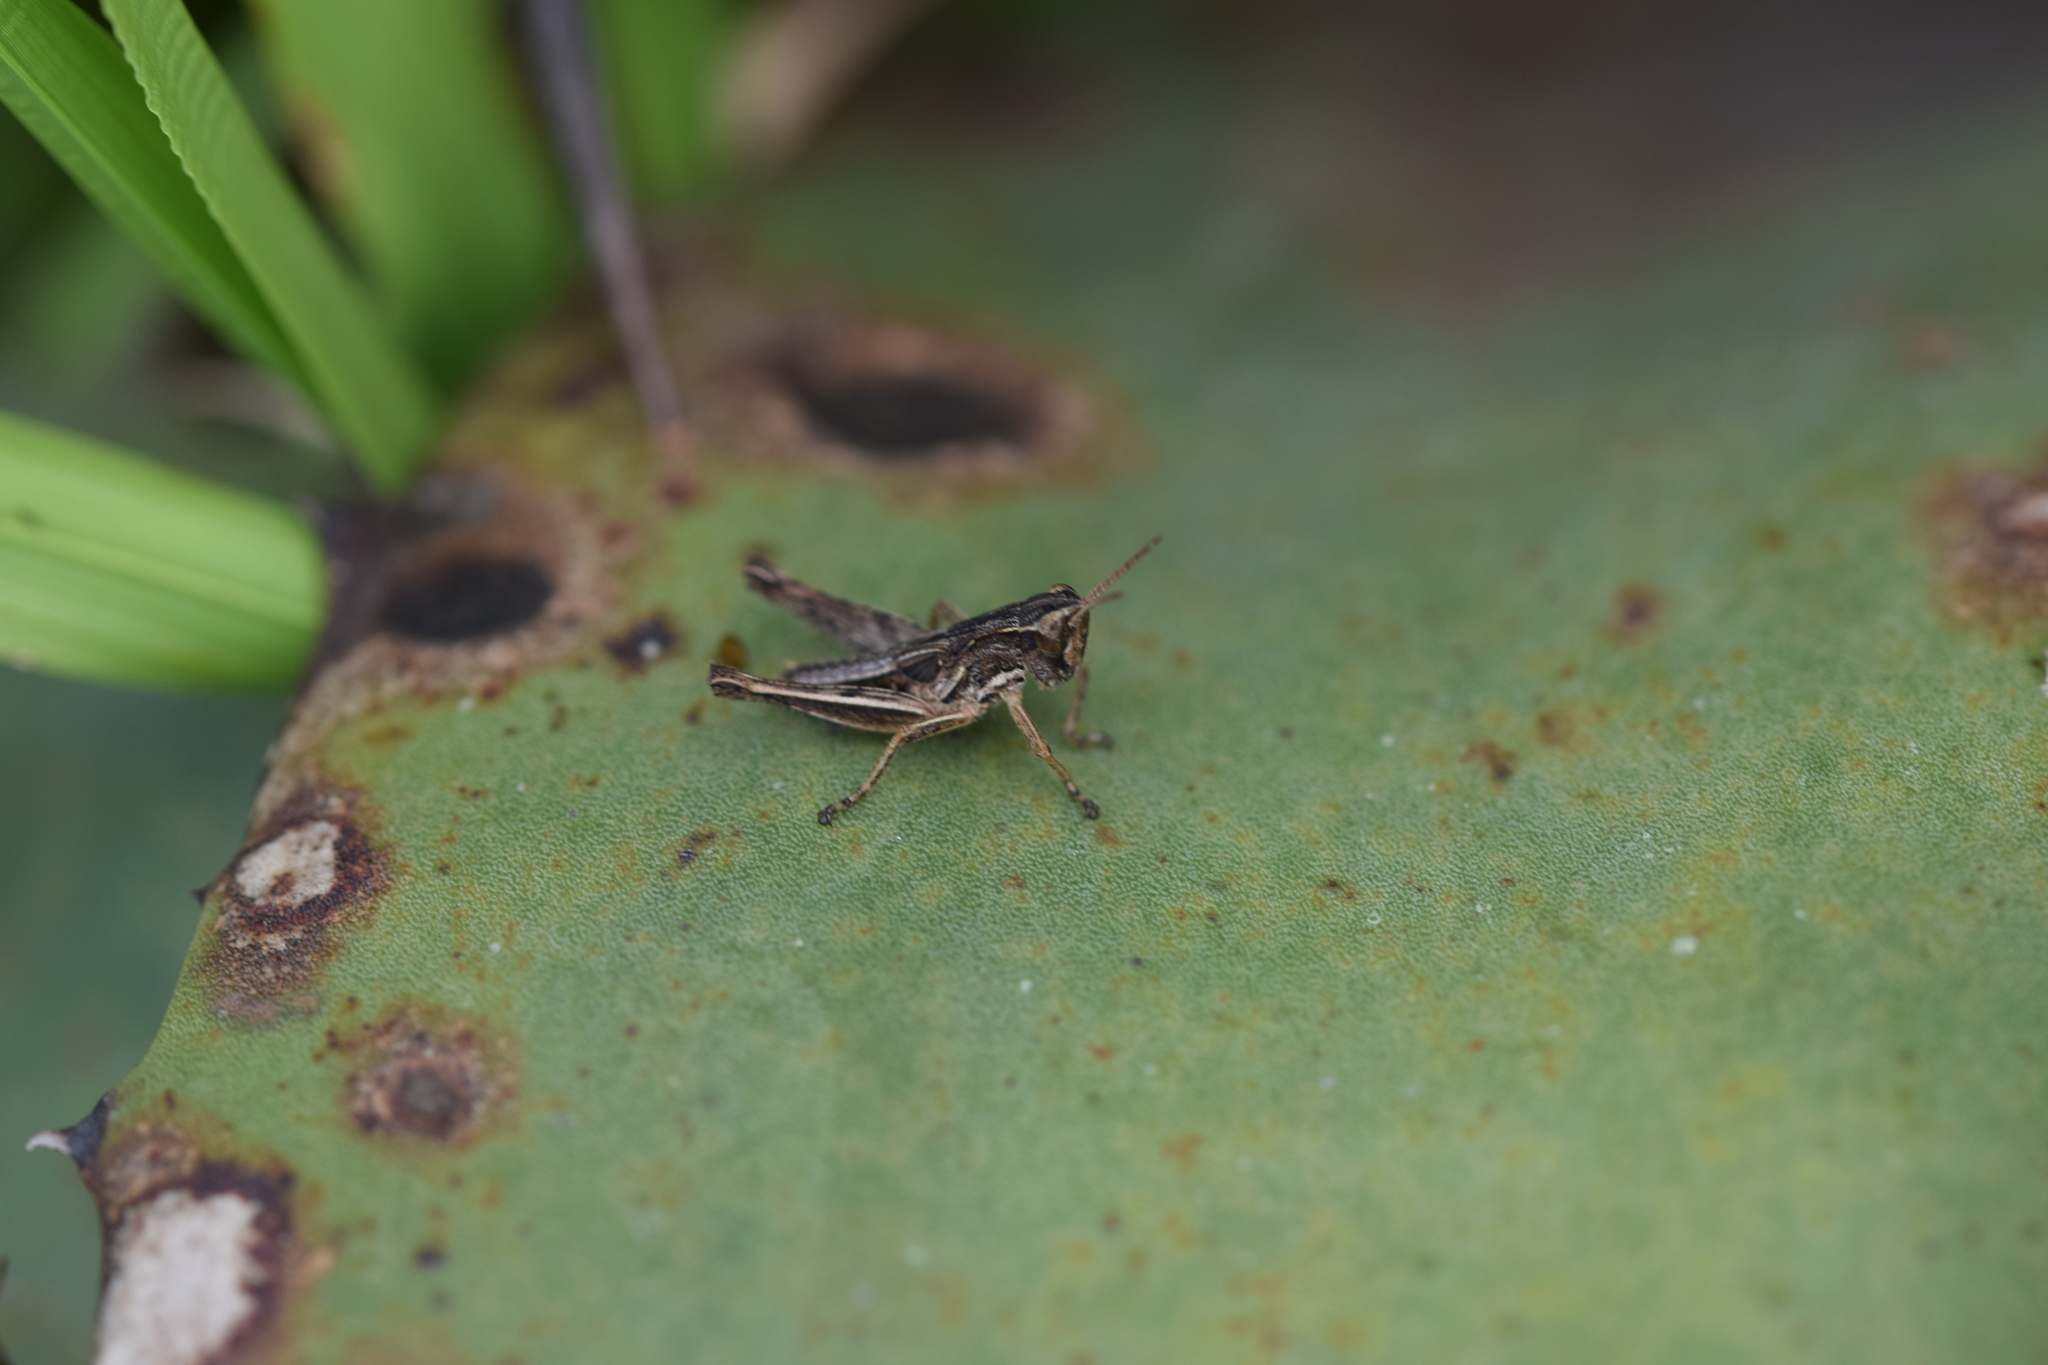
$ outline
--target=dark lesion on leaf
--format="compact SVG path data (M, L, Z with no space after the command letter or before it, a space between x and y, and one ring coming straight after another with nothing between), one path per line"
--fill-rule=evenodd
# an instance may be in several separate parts
M665 612L657 611L635 620L622 631L606 639L604 647L608 655L630 674L640 675L655 663L685 649L683 629Z
M964 331L822 311L785 320L734 346L707 374L704 397L706 420L722 447L758 459L800 462L882 476L900 495L923 507L959 497L1001 495L1021 485L1093 483L1112 465L1150 463L1134 425L1110 420L1114 410L1094 391L1010 349Z
M436 558L408 572L391 586L378 613L381 626L404 638L425 643L452 643L500 636L522 627L539 616L554 594L554 583L546 568L532 557L511 554L457 553Z
M512 1048L496 1029L426 1004L408 1001L387 1009L378 1021L348 1034L330 1032L328 1049L348 1055L355 1064L342 1086L341 1101L353 1128L364 1136L419 1140L438 1145L464 1146L491 1128L507 1111L517 1091Z

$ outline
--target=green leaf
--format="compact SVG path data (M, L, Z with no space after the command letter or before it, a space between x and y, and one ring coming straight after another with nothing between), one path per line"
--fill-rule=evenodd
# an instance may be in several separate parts
M321 0L264 0L258 7L259 30L316 186L336 207L411 352L444 389L456 384L546 302L571 260L572 228L539 138L520 110L495 6L480 0L422 4L396 0L336 4Z
M319 547L305 523L282 505L179 472L132 453L16 416L0 413L0 656L20 666L94 680L180 690L277 690L290 686L304 666L324 611L324 577Z
M718 167L720 151L714 126L714 95L722 59L737 28L739 9L728 0L597 0L591 7L591 18L612 104L613 121L626 171L643 203L670 204L703 184Z
M1372 272L1439 247L1447 216L1404 201L1283 88L1284 134L1324 153L1272 175L1274 104L1235 105L1201 65L1148 49L1103 133L1027 159L871 129L821 152L732 223L753 261L668 320L704 377L703 497L677 507L626 403L564 401L618 382L594 327L549 329L466 408L443 485L499 488L500 502L423 552L455 621L534 604L516 553L555 573L560 596L531 624L466 641L369 639L313 680L269 764L246 856L224 861L157 1041L117 1092L91 1175L111 1228L214 1200L212 1284L265 1283L247 1339L283 1359L574 1362L1149 1362L2028 1361L2047 1337L2048 727L2037 616L2002 634L1959 621L1920 509L1959 456L2019 477L1991 549L2038 611L2048 391L2048 123L2020 104L1727 207L1631 254L1631 269L1477 298L1452 253L1439 309ZM1156 531L1167 537L1093 620L1089 714L1119 745L1062 756L1103 814L1085 822L1002 715L902 752L871 798L827 831L812 818L876 760L879 738L706 696L705 665L743 646L763 673L837 648L744 589L739 566L759 545L818 587L911 615L941 594L969 612L1105 572ZM1013 374L958 337L1036 337L1058 387L1040 431L1095 434L1044 453L856 451L819 430L1014 404ZM852 300L911 329L843 336L826 375L845 402L811 402L784 375ZM109 1307L151 1301L147 1258L115 1247ZM1068 697L1030 694L1048 730Z
M10 0L0 7L0 97L102 211L140 246L199 316L215 327L232 347L305 387L297 356L266 301L179 162L113 39L68 0Z
M414 364L397 346L366 294L346 270L272 158L180 0L109 0L104 7L132 67L184 167L294 345L308 391L352 448L375 487L388 491L401 487L434 433L436 417L430 392Z

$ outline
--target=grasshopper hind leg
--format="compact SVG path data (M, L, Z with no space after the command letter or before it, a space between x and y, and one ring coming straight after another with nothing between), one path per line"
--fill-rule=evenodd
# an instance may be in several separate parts
M906 745L970 724L981 716L986 706L969 705L943 713L893 732L881 756L865 778L852 793L822 808L817 815L819 825L830 827L838 814L850 809L874 788L897 752Z

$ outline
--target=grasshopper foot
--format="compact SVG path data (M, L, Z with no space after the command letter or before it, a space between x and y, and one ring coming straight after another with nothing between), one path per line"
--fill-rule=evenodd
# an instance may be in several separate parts
M1091 798L1083 797L1081 801L1082 812L1085 819L1094 820L1099 819L1100 813L1099 805Z

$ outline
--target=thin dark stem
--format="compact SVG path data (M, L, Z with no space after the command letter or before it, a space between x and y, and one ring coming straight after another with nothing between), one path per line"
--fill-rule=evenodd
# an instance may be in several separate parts
M653 442L686 471L691 440L656 311L645 256L620 171L589 42L589 31L581 0L517 0L528 60L534 72L551 133L577 205L586 247L601 277L610 311Z

